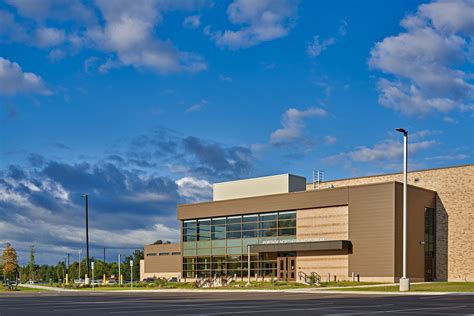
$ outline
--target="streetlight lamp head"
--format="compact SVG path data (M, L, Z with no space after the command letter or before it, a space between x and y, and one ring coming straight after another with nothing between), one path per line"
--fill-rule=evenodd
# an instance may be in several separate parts
M402 128L397 128L396 131L400 132L406 135L407 133L408 132L404 129Z
M80 195L82 196L80 197L84 198L88 196L87 194Z

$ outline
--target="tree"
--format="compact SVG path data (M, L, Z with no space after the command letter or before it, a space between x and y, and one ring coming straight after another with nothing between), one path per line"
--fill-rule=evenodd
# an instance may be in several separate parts
M154 242L153 245L156 245L163 244L163 241L162 240L158 240Z
M128 278L130 277L130 265L128 264L132 259L133 261L133 279L135 280L139 280L140 278L140 260L144 259L144 251L142 250L137 249L130 255L125 257L125 263L126 269L122 270L124 275Z
M36 279L36 272L35 253L34 246L32 245L31 244L30 251L28 266L28 272L27 270L29 280L31 280L35 281Z
M17 271L18 267L17 255L16 250L12 247L10 243L7 242L2 254L3 268L4 273L7 277Z

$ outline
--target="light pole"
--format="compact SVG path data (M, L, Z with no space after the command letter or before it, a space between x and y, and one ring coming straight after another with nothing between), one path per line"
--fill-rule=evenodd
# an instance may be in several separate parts
M91 263L92 273L92 287L94 287L94 282L95 284L94 277L94 262Z
M121 286L123 282L122 283L121 267L121 255L119 252L118 257L118 269L119 285Z
M90 273L89 268L90 263L89 258L89 242L88 223L88 194L86 194L81 196L85 198L85 204L86 222L86 252L87 270L87 274L89 277Z
M403 184L403 274L400 280L400 291L410 291L410 282L407 276L407 171L408 163L407 159L408 151L408 131L402 128L397 128L396 131L403 133L404 137L404 166L403 175L404 179Z
M82 249L80 249L78 250L79 260L78 270L79 272L79 285L81 282L81 257Z
M133 288L133 260L130 260L130 268L131 284L131 288Z

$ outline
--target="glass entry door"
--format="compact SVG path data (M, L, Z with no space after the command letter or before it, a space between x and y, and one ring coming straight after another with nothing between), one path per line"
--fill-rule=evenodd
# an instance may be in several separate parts
M296 281L296 257L278 257L277 259L278 267L277 272L277 276L279 281Z

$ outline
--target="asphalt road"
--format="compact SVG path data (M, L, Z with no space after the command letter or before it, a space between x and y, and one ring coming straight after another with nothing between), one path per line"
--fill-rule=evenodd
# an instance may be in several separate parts
M252 314L259 315L333 315L401 314L410 315L474 315L474 296L461 295L439 296L388 296L312 293L308 294L294 293L183 293L171 293L27 293L0 294L0 316L43 315L148 315L242 315Z

